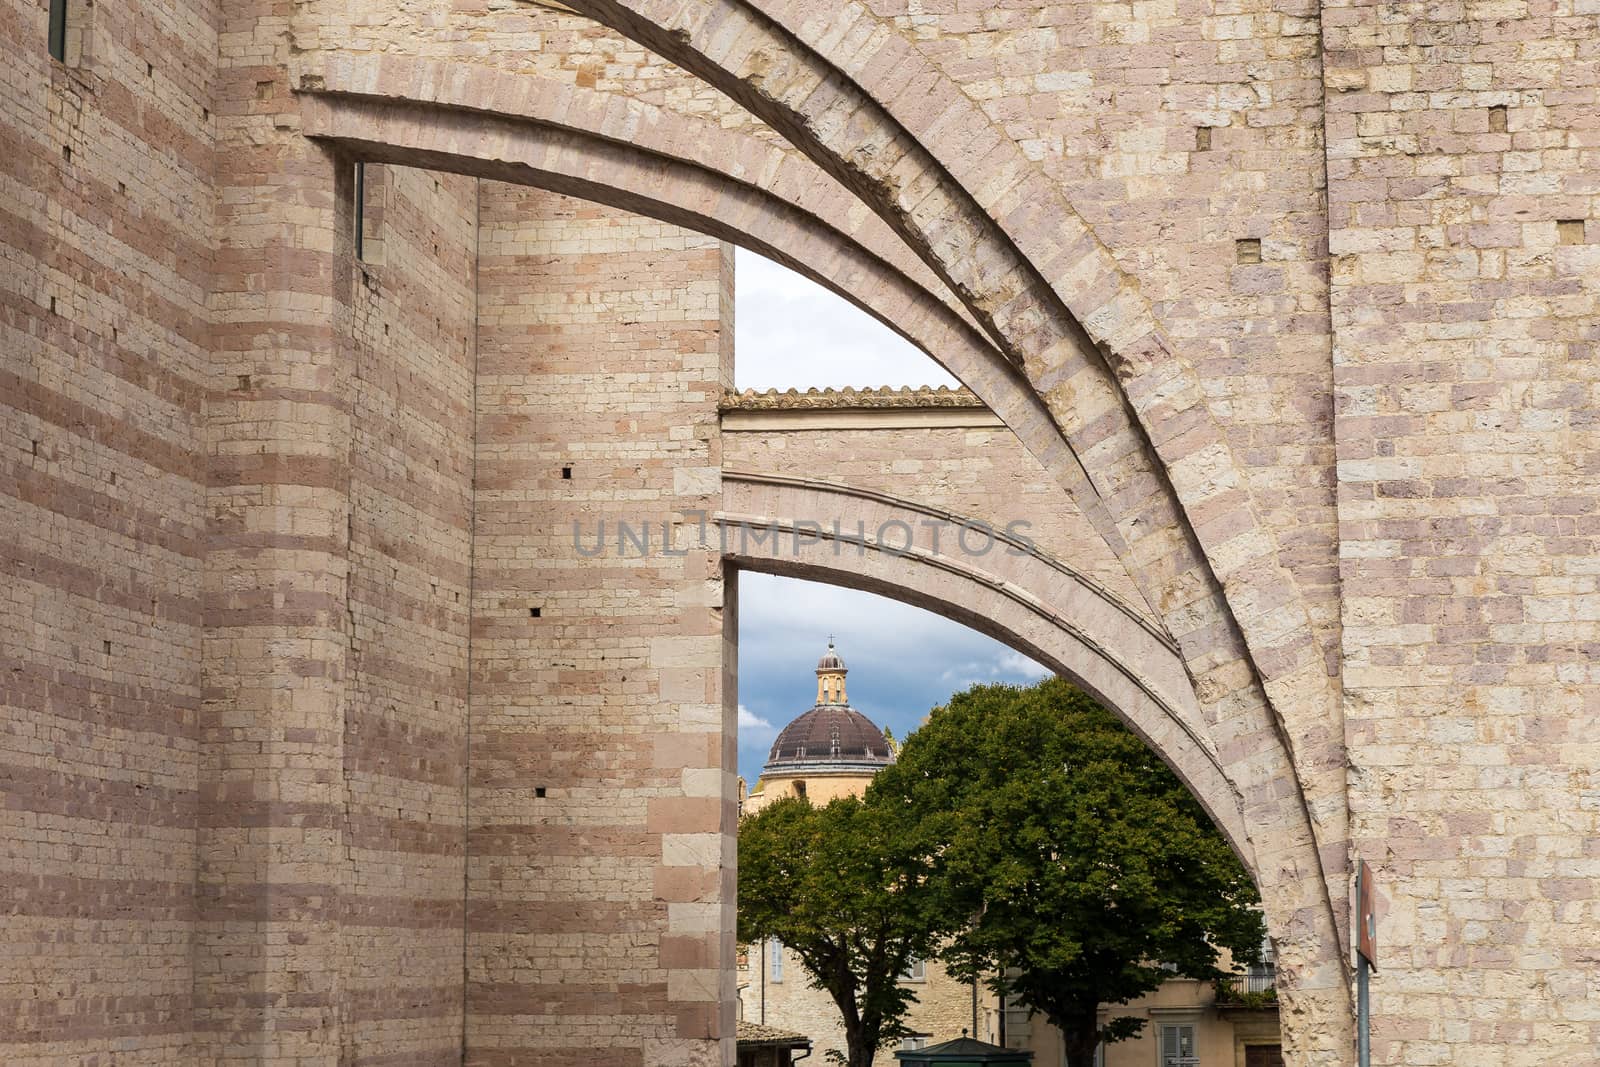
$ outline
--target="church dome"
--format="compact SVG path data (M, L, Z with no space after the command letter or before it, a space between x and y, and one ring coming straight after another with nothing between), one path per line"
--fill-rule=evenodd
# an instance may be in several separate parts
M790 722L779 734L770 751L764 774L803 770L811 772L839 771L862 771L872 773L892 762L889 744L881 730L859 711L847 705L828 704L815 706Z
M816 672L818 679L816 704L788 724L779 734L770 752L763 775L804 773L873 774L894 759L884 733L864 715L849 704L845 686L846 667L830 639L826 652L819 660Z

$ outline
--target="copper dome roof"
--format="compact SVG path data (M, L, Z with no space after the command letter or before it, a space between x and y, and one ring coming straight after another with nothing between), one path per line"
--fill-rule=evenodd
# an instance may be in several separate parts
M864 715L846 704L816 705L792 721L781 731L771 749L764 773L770 773L804 769L813 772L834 770L844 772L859 770L871 773L893 761L884 733Z

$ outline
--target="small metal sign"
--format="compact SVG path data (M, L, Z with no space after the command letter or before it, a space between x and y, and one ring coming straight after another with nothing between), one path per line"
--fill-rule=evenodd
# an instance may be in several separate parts
M1377 896L1375 882L1369 865L1363 859L1359 864L1357 874L1357 952L1376 971L1378 962L1377 943Z
M1376 970L1377 948L1377 918L1378 896L1371 868L1363 859L1357 865L1355 893L1356 900L1357 1038L1357 1067L1370 1067L1370 1039L1371 1019L1370 996L1370 973Z

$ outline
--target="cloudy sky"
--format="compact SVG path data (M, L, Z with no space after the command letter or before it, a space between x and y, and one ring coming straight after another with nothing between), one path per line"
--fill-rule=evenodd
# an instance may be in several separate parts
M956 380L920 351L878 321L827 290L755 254L738 249L735 267L735 298L736 387L746 389L900 385L957 385Z
M739 577L740 772L753 784L779 728L812 705L815 697L815 667L831 633L849 669L847 688L852 704L901 738L952 693L980 681L1032 682L1047 674L1038 664L977 632L928 612L874 595L798 580L746 572ZM816 285L756 255L739 250L736 266L736 384L741 388L957 384L922 353L869 316Z
M901 739L952 693L979 682L1002 681L1028 684L1047 675L1044 667L975 631L923 610L869 594L811 582L756 573L739 574L740 773L753 784L779 728L814 704L816 687L815 668L831 634L848 669L847 692L852 704Z

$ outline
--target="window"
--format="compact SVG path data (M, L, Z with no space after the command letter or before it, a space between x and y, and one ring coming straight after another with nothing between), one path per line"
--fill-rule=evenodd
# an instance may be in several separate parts
M1200 1061L1197 1050L1196 1039L1196 1028L1194 1024L1167 1024L1160 1027L1160 1038L1159 1067L1199 1067Z
M771 938L768 944L769 967L770 981L774 983L781 983L783 979L783 960L781 943L775 938Z
M1245 1067L1284 1067L1284 1062L1281 1045L1276 1044L1266 1045L1245 1045Z
M805 798L807 795L807 788L805 780L796 780L793 785L793 789L795 797Z
M926 981L926 961L917 957L912 957L909 961L906 968L901 975L901 981L920 982Z
M50 0L48 15L48 51L52 58L68 66L77 67L83 59L87 23L91 12L85 0Z
M927 1047L929 1035L911 1035L903 1038L900 1047L901 1051L906 1051L922 1049Z
M65 62L67 27L67 0L51 0L49 11L48 46L50 55L58 61Z
M739 946L736 958L736 965L738 969L743 970L749 969L749 951L747 946Z
M1250 993L1264 992L1275 987L1275 951L1269 938L1263 941L1261 962L1248 966L1245 982L1245 992Z

